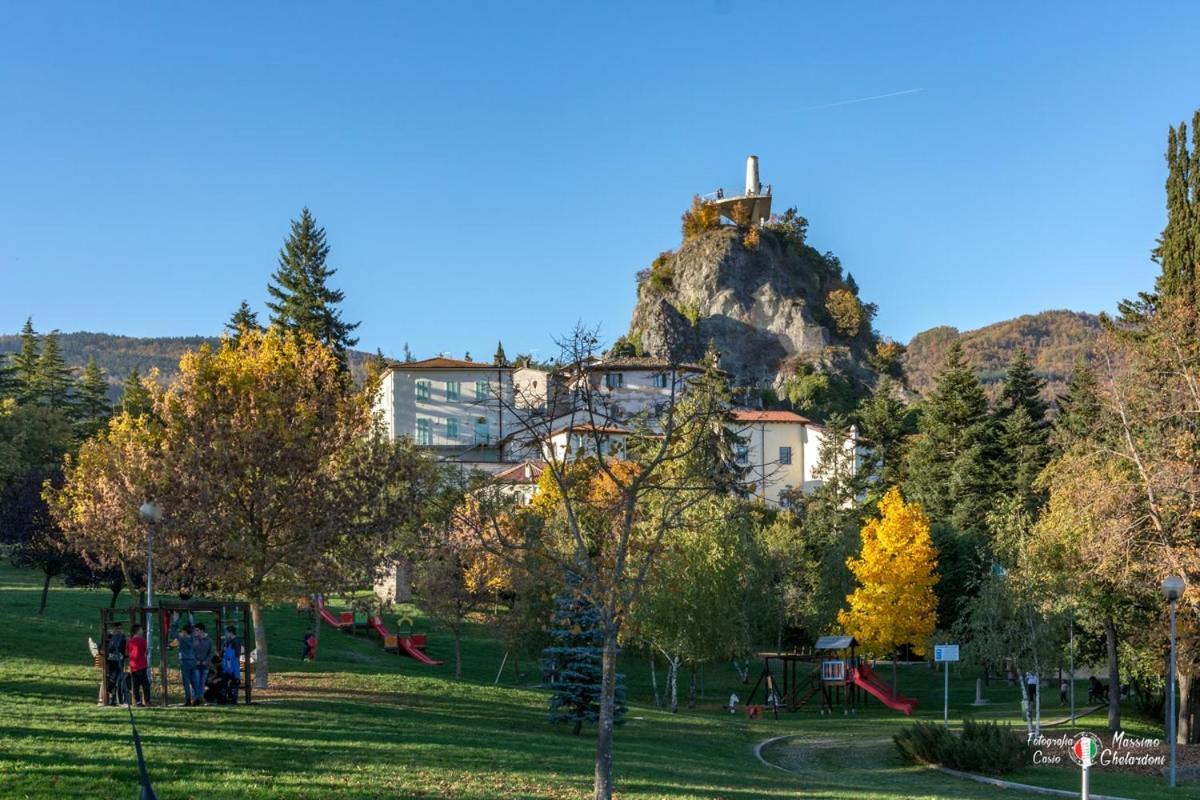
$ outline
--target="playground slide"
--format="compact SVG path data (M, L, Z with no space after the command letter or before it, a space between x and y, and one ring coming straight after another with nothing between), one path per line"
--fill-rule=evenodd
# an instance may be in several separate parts
M861 664L851 672L849 678L851 682L860 687L891 709L910 715L918 704L916 699L894 693L892 687L878 677L868 665Z
M354 624L351 622L349 624L335 616L325 607L323 603L318 603L317 607L320 617L326 624L339 629Z
M421 650L414 646L411 637L402 637L398 639L399 647L404 654L426 665L440 665L445 662L432 659Z
M373 616L369 618L369 623L372 629L376 631L381 637L385 639L393 634L391 634L378 616Z

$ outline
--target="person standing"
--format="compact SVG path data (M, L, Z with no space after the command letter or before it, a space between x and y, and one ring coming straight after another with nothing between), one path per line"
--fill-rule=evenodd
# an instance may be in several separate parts
M1031 705L1035 702L1039 683L1039 679L1036 673L1030 671L1026 673L1025 680L1028 700Z
M190 706L194 704L193 689L193 680L192 676L196 665L194 650L194 643L193 630L191 624L184 624L180 630L177 637L179 662L181 675L185 696L185 705Z
M193 684L192 691L193 705L203 705L204 701L206 681L214 653L212 640L208 637L204 623L197 623L194 629L193 640L193 650L194 664L192 676Z
M144 707L152 705L150 693L150 688L148 657L148 644L141 625L134 625L127 646L127 650L132 687L133 698L137 706Z
M106 677L109 689L108 698L108 705L124 705L127 700L127 686L124 675L124 662L127 642L120 622L112 622L105 653L106 667Z

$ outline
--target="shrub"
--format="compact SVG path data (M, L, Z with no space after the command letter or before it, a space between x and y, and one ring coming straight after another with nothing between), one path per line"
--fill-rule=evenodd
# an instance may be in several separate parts
M651 264L648 277L649 285L661 293L666 293L672 288L674 275L672 267L669 262L674 253L669 250L659 254Z
M1030 749L1025 740L1008 726L992 722L978 723L966 718L961 736L956 736L939 724L919 722L900 731L892 737L902 758L911 763L934 764L970 772L990 774L1002 774L1022 768L1030 763Z
M719 212L715 204L701 199L699 195L695 195L689 210L682 215L682 234L685 241L693 237L718 228L720 223L720 217Z
M755 250L758 248L760 241L760 232L758 227L752 227L745 234L742 241L744 247L749 250Z
M825 307L829 314L837 331L845 337L853 337L858 334L863 322L864 312L862 305L858 299L849 289L839 288L832 291L826 296Z

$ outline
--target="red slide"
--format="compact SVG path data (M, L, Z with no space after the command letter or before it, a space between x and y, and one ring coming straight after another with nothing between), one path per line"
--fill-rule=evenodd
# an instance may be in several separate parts
M322 620L327 624L335 628L339 628L349 627L353 622L348 623L344 620L339 619L332 614L324 605L322 601L318 600L317 605L318 612Z
M371 616L369 619L369 624L381 637L385 638L392 635L387 629L379 616Z
M400 637L398 640L399 647L403 653L423 664L430 665L440 665L444 663L443 661L431 659L429 656L415 646L411 637Z
M867 664L863 663L850 672L849 680L873 696L886 706L910 716L919 703L916 699L896 694L890 685L879 678Z

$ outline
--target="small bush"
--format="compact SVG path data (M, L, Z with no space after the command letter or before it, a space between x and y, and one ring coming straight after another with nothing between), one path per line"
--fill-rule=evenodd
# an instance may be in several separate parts
M685 241L693 237L718 228L720 224L720 217L719 212L715 204L701 199L699 195L695 195L690 209L682 215L682 234Z
M669 261L674 252L668 250L659 254L651 264L648 277L649 285L661 293L666 293L672 288L674 275Z
M997 775L1017 770L1030 764L1030 748L1024 739L1007 726L992 722L979 724L967 718L961 736L956 736L939 724L917 722L894 735L893 739L902 758L910 763L935 764L963 771Z
M843 336L851 338L857 335L862 326L864 313L863 307L859 300L849 289L839 288L828 293L825 302L825 307L833 321L836 329Z
M749 250L755 250L758 248L760 241L760 232L758 227L752 227L745 234L742 241L744 247Z

